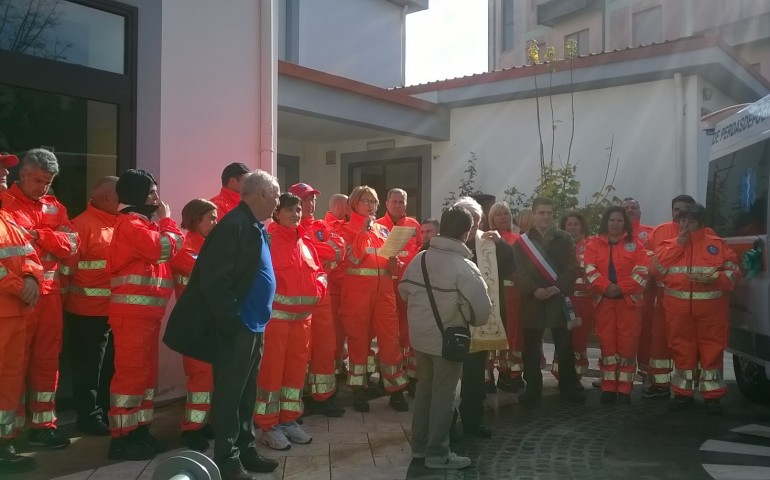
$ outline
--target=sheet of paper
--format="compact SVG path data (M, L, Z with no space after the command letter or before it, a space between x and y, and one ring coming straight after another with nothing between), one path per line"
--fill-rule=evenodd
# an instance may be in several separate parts
M378 249L377 254L382 257L388 258L392 256L398 256L403 248L414 235L416 230L415 227L411 227L395 226L389 233L388 237L384 245Z

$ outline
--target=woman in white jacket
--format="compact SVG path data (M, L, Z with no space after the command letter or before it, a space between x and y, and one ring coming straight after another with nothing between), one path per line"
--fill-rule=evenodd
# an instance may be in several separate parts
M428 250L417 255L407 268L399 285L399 293L407 305L410 340L416 356L418 379L412 429L412 454L414 458L425 458L425 466L431 468L456 469L471 466L471 459L453 454L449 448L449 434L457 385L463 364L442 358L442 334L437 325L425 285L421 264L424 254L429 279L443 328L484 325L490 316L491 304L485 283L476 265L471 261L473 253L465 246L473 221L470 212L457 206L446 211L441 218L441 234L431 239Z

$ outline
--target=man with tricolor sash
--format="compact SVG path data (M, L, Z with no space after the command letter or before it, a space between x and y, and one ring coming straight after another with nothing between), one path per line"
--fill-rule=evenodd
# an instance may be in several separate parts
M559 386L561 398L571 401L583 401L585 397L582 387L577 389L578 382L575 371L570 328L578 322L569 298L579 273L574 244L569 234L556 228L553 223L553 201L544 197L538 197L533 200L534 225L514 246L514 260L517 268L514 274L514 283L520 287L521 301L520 307L521 319L524 330L524 378L528 387L519 400L524 405L535 406L540 404L542 391L542 374L540 368L541 347L544 330L550 328L558 358L560 377Z

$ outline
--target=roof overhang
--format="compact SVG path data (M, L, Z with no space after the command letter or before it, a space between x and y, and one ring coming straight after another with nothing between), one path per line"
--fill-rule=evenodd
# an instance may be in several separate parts
M290 63L278 62L278 137L323 143L363 138L402 135L432 141L449 140L450 115L447 108L397 91L393 91ZM299 128L282 128L282 120ZM303 124L303 117L309 120Z
M548 86L552 94L605 88L672 78L676 72L684 75L697 74L728 95L740 102L752 102L770 93L770 83L740 57L736 52L717 37L691 37L664 43L580 57L571 62L561 61L551 65L543 64L515 68L415 86L396 89L396 91L431 100L451 108L529 98L544 94L544 87Z

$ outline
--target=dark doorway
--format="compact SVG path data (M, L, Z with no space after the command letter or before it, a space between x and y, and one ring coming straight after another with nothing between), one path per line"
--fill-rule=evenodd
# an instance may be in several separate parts
M421 218L422 209L421 204L420 186L422 185L422 157L408 157L404 158L350 163L348 167L348 193L355 187L361 185L368 185L377 191L380 203L377 215L381 216L385 214L385 202L388 191L393 188L400 188L406 191L408 200L407 209L407 215L416 218Z

